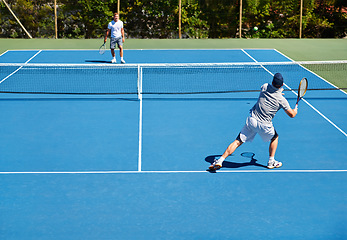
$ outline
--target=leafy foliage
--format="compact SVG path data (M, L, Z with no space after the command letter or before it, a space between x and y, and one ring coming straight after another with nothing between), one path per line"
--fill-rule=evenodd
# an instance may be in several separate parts
M174 9L178 4L178 0L162 0L152 1L148 0L136 1L129 0L124 2L125 7L123 6L126 10L121 11L121 15L125 21L128 37L139 38L174 38L177 31L175 28L178 21L178 16L177 15L177 22L174 14Z
M181 30L183 38L226 38L239 37L239 20L240 0L181 0L182 4ZM242 17L242 38L295 38L299 37L300 13L300 0L243 0ZM120 18L125 22L125 31L128 38L178 38L178 28L179 0L120 0ZM112 20L113 12L117 11L117 0L57 0L58 6L58 38L100 38L105 34L108 22ZM345 0L304 0L302 24L303 37L310 38L341 38L347 36L347 4ZM13 11L33 37L54 37L55 33L54 6L54 0L13 0L7 1ZM1 0L0 5L0 37L22 38L26 37L25 33L8 10ZM254 30L255 25L259 30Z

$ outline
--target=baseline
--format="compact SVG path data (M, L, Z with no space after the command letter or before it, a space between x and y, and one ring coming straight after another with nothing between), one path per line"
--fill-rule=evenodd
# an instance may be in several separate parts
M187 173L208 173L210 172L201 170L193 171L151 171L145 170L147 171L70 171L72 172L67 171L37 172L0 172L0 175L24 174L146 174L153 173L164 174ZM347 172L347 169L337 170L330 169L326 170L322 169L321 169L316 170L262 170L221 170L217 172L220 173L336 173Z

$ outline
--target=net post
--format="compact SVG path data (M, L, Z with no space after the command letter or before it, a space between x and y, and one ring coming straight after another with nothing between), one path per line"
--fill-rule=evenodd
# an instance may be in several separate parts
M142 69L141 65L138 65L138 77L137 81L138 99L141 100L142 100Z

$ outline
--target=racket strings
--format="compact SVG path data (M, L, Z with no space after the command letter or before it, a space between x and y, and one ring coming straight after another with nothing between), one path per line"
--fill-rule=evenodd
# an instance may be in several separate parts
M307 81L308 80L304 79L300 82L299 91L299 96L301 97L305 95L306 91L308 86Z
M106 50L106 46L104 43L99 49L99 53L102 54L104 54Z

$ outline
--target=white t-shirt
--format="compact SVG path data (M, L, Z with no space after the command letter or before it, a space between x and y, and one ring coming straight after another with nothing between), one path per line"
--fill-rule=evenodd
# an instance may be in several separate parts
M260 94L257 102L250 111L251 111L251 116L257 119L258 121L271 123L273 118L279 109L280 110L282 107L285 111L291 108L288 102L282 94L282 90L276 88L271 84L265 83L261 88L261 92Z
M116 23L113 19L108 25L108 29L112 30L111 31L111 38L117 38L122 37L121 30L123 27L123 22L120 20L119 19Z

